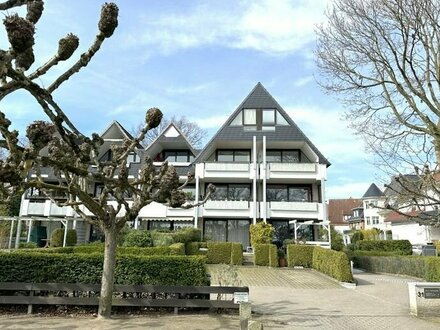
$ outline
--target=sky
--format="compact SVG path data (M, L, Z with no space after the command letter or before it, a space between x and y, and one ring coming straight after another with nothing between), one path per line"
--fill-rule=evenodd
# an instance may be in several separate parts
M315 64L314 51L316 45L315 26L325 21L324 11L332 0L225 0L221 1L173 0L115 0L119 8L119 25L112 37L106 41L87 67L72 77L53 93L54 98L76 126L84 133L102 132L113 120L117 120L130 131L144 121L145 111L152 107L159 107L167 117L184 116L207 131L206 143L257 83L261 82L295 122L332 164L328 169L328 179L326 184L327 198L360 198L372 182L380 183L380 171L373 166L371 155L366 154L363 142L347 127L348 123L342 119L344 108L334 95L326 95L317 83L320 78ZM38 82L47 87L56 77L72 65L91 44L96 34L101 7L104 1L90 0L45 0L45 12L36 27L35 62L28 72L32 72L56 53L59 39L71 32L80 38L80 47L71 59L54 68ZM44 113L30 96L22 91L9 96L1 102L0 108L13 123L14 128L24 133L25 128L32 120L46 120ZM3 49L8 45L5 30L0 28L0 42Z

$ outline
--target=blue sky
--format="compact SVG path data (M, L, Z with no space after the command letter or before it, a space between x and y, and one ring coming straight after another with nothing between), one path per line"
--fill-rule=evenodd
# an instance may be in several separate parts
M129 130L137 126L144 118L145 109L158 106L166 116L183 115L209 132L206 143L256 84L260 81L333 165L328 169L327 198L361 197L371 182L378 181L379 172L370 163L370 156L365 154L362 141L355 137L341 118L344 110L334 97L325 95L316 82L320 78L315 66L313 51L315 44L314 25L324 20L323 12L328 4L327 0L276 0L241 1L237 0L212 1L180 0L121 0L116 2L120 9L119 25L113 37L107 40L88 66L60 87L54 94L54 98L81 131L87 133L102 132L114 118ZM56 51L59 39L71 32L80 37L80 47L72 59L52 70L39 83L47 86L88 48L96 34L102 1L90 0L45 0L45 14L38 23L35 48L36 60L30 72L49 59ZM22 133L29 121L46 118L36 103L26 93L16 93L2 101L1 108ZM2 29L0 39L3 48L7 40Z

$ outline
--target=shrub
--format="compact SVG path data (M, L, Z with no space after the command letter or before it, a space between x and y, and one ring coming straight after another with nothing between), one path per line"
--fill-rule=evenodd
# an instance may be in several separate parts
M172 233L168 232L164 232L154 231L151 234L151 235L153 242L153 246L168 246L174 243L174 241Z
M153 242L150 231L133 229L128 232L125 236L123 246L149 247L153 246Z
M207 263L216 264L226 264L241 265L243 259L242 244L238 243L230 242L207 242ZM198 246L202 247L204 244L202 243ZM199 250L198 254L201 254Z
M360 241L356 243L356 247L358 250L373 251L382 251L393 252L398 253L404 255L412 255L412 246L409 240L392 240L388 241L382 240L373 240L371 241Z
M269 244L271 243L273 239L274 229L272 225L264 222L258 222L260 223L250 225L250 232L251 244L253 248L256 244Z
M342 251L344 247L343 236L332 227L331 228L331 249L338 251Z
M354 255L353 260L355 266L372 272L376 272L406 275L421 278L427 281L440 281L440 258L436 257L414 256L403 255L397 256L376 256Z
M174 243L169 246L170 255L185 255L185 244L183 243Z
M208 263L215 264L228 264L231 262L231 258L232 246L230 242L208 242L207 245L208 250L207 253Z
M276 267L278 266L277 249L276 245L272 244L256 244L254 247L254 264L256 265L265 266Z
M300 266L308 268L312 267L314 246L299 244L288 244L287 247L287 261L289 267Z
M351 239L351 243L355 244L356 243L359 241L363 240L363 235L361 231L355 231L352 236Z
M185 250L187 255L207 255L207 251L200 251L200 248L207 248L207 243L205 242L189 242L185 244Z
M235 242L231 243L231 264L234 265L242 265L243 261L243 247L241 243L233 243Z
M367 229L361 230L362 236L363 238L361 239L369 241L374 240L378 240L380 232L381 231L375 228L371 228L373 229Z
M320 247L316 247L313 251L313 260L312 264L313 268L336 279L337 280L343 282L353 282L353 278L351 270L350 263L346 254L342 252L326 249Z
M52 232L50 240L50 246L53 247L61 247L63 246L64 238L64 234L65 230L62 228L57 228ZM74 246L77 242L77 234L75 229L69 229L67 230L66 241L66 246Z
M0 281L4 282L81 283L101 283L103 255L95 254L88 255L82 254L58 254L36 253L0 253ZM173 285L208 285L204 257L171 256L152 256L148 257L126 255L117 257L115 271L115 284Z
M184 243L195 242L200 241L201 237L201 230L197 228L187 227L189 228L185 228L175 231L173 234L173 238L175 243Z
M33 242L23 242L19 244L19 249L34 249L38 247L37 243Z

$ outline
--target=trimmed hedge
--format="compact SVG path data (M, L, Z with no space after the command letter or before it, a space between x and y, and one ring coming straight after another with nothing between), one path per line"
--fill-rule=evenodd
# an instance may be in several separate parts
M353 282L353 278L350 264L349 260L346 254L343 252L336 251L319 247L315 247L313 251L313 262L312 264L313 268L342 282Z
M200 248L207 248L207 243L205 242L189 242L185 244L185 250L187 255L205 255L208 253L205 251L200 251Z
M433 281L435 282L440 281L440 257L414 256L372 256L358 255L356 254L353 258L355 267L378 273L384 273L397 274L411 276L425 279L427 281Z
M313 263L313 253L315 246L294 244L288 244L287 247L287 257L288 267L300 266L308 268L311 268Z
M356 249L366 251L378 251L393 252L397 254L408 255L412 255L412 246L409 240L374 240L366 241L368 240L363 240L356 243Z
M226 264L241 265L243 257L242 246L240 243L228 242L207 242L207 263L214 264Z
M64 238L64 234L65 230L62 228L57 228L51 233L50 244L53 247L61 247L63 246ZM69 229L67 230L66 241L66 246L74 246L77 242L77 234L75 229Z
M124 237L123 247L124 246L149 247L153 246L153 240L151 236L151 232L145 230L131 229Z
M0 253L0 282L34 282L51 283L101 283L103 256L98 254L87 255L83 254L55 254L33 253ZM115 284L185 285L205 285L209 284L204 257L172 256L152 256L146 257L125 255L117 257L115 269Z
M241 243L237 243L233 242L231 245L231 264L234 265L242 265L243 261L243 247Z
M117 255L134 255L141 256L164 255L185 255L185 247L183 243L175 243L169 246L153 247L117 247ZM66 247L43 249L22 250L14 251L14 253L20 253L22 252L27 253L60 254L102 254L104 251L104 245L86 245L88 244L71 247Z
M257 265L263 266L278 267L277 249L276 245L272 244L257 244L253 247L254 249L254 264Z

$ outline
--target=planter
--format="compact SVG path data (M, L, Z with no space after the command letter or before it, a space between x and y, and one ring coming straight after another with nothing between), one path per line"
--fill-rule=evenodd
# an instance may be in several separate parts
M287 262L286 258L279 258L278 261L279 267L287 267Z

